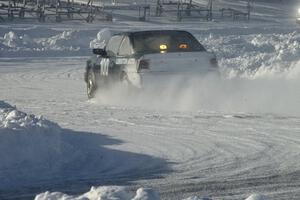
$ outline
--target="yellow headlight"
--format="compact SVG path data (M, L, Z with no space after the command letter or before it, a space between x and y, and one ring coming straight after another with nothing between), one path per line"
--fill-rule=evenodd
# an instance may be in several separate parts
M160 50L167 50L167 45L165 44L161 44L160 46Z
M298 10L298 14L300 14L300 7Z

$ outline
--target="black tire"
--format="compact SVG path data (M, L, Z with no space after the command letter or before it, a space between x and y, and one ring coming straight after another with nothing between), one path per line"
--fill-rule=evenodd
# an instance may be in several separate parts
M87 73L87 95L89 99L94 98L95 96L96 91L98 86L97 85L96 77L94 72L91 70L90 69Z

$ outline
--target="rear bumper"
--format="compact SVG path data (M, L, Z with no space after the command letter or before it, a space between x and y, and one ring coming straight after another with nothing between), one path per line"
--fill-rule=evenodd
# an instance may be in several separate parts
M195 80L199 80L204 79L207 77L213 77L220 78L220 74L219 70L212 70L204 73L195 73L191 72L187 73L180 73L158 72L140 73L141 81L140 85L141 84L142 88L157 87L167 87L174 86L178 85L179 86L188 82L192 82Z

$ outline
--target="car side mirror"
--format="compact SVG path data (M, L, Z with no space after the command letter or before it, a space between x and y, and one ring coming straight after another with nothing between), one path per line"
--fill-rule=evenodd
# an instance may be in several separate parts
M107 52L103 49L96 48L98 49L93 49L93 53L97 55L99 55L105 57L103 56L107 56Z

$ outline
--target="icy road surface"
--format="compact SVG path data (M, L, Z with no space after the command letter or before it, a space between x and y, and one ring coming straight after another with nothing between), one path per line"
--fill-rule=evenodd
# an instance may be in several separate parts
M46 119L59 125L59 132L49 136L40 131L37 138L12 128L7 134L7 129L0 129L0 148L8 147L0 150L0 170L0 199L32 199L38 193L48 191L58 191L70 194L81 194L88 191L92 186L127 185L134 191L141 187L150 187L158 191L162 199L177 200L193 196L209 197L215 200L243 200L255 193L263 194L273 200L300 200L300 30L291 19L277 17L286 14L275 4L271 9L262 7L256 10L255 17L272 12L267 21L234 22L230 21L198 22L190 21L181 23L160 21L142 22L125 22L82 24L75 22L56 24L1 24L0 29L0 100L16 106L19 111L38 116L43 115ZM222 75L222 80L209 77L161 85L154 80L153 88L145 93L129 96L118 90L90 101L87 100L83 74L87 57L90 53L89 42L95 39L100 29L109 27L117 31L151 28L182 29L192 32L207 49L215 52L218 58ZM9 155L27 155L28 159L15 166L22 159ZM39 126L43 118L28 117L37 121L35 125ZM16 111L0 123L14 119ZM36 151L24 151L32 149L25 144L34 146ZM61 147L65 151L59 152L56 147ZM3 105L0 101L0 112ZM6 142L7 137L13 139ZM161 86L167 86L164 91Z
M122 183L122 179L131 181L135 185L150 186L158 190L163 198L172 199L181 199L192 195L209 196L215 199L244 199L252 193L265 193L272 199L300 199L300 119L298 115L276 114L250 114L243 112L200 111L169 111L145 106L141 107L110 105L104 105L98 101L87 101L82 75L85 58L74 57L72 58L62 58L1 60L0 79L1 98L13 105L17 105L20 110L44 116L48 119L57 122L64 128L91 133L100 133L122 141L117 145L106 145L108 149L120 150L162 158L168 162L161 166L151 159L142 163L135 162L128 166L125 159L111 163L112 170L108 170L106 174L110 178L82 181L73 181L74 189L63 185L49 187L64 191L69 191L73 192L84 191L92 184L98 183L107 184ZM52 183L57 185L57 180L50 180L45 189ZM146 169L145 173L136 173L136 169ZM151 177L152 172L161 172L162 174ZM34 186L32 192L39 191ZM31 192L23 188L27 194Z

